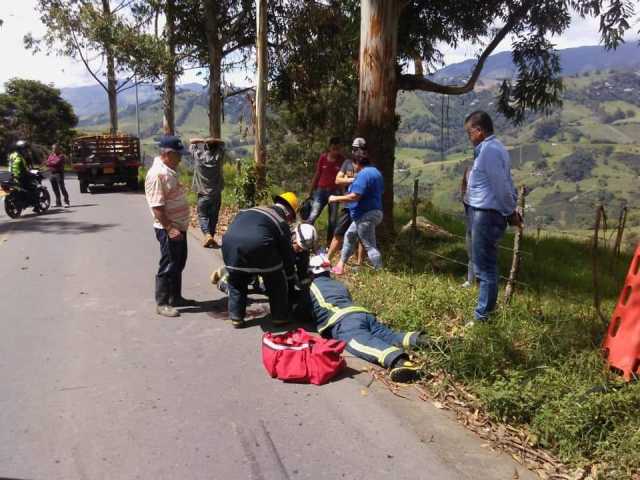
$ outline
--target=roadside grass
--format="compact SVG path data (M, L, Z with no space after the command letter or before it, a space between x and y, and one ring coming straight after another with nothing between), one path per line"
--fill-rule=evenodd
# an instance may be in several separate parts
M603 479L629 479L640 470L640 383L624 384L619 377L606 369L599 350L606 326L594 311L590 248L585 242L554 238L537 239L524 236L521 281L510 305L501 304L491 322L464 329L464 322L472 318L477 289L461 289L466 267L432 255L436 254L466 263L464 240L459 238L440 240L419 237L412 246L410 238L401 236L395 244L385 248L385 269L380 272L362 269L348 278L355 300L378 314L384 322L403 329L425 329L436 341L439 348L422 352L426 372L444 371L469 388L481 402L481 407L497 420L529 428L535 443L552 451L573 468L599 463ZM605 250L598 253L603 313L607 319L615 304L631 258L628 254L618 258ZM427 206L419 213L456 235L464 234L464 225L460 220ZM500 250L500 271L505 277L510 265L510 251ZM398 208L398 224L403 224L408 218L406 206ZM512 235L508 235L501 245L512 246Z

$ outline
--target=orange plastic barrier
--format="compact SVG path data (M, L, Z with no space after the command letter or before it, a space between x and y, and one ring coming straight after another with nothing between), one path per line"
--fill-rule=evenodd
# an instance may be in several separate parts
M629 381L635 376L640 376L640 244L635 251L617 306L614 311L602 346L604 355L611 367L622 371L625 380Z

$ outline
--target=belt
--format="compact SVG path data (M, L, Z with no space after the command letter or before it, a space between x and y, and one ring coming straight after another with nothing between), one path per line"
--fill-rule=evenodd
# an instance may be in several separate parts
M474 207L469 205L469 207L473 209L474 210L486 212L492 212L500 215L503 216L500 212L494 209L489 209Z

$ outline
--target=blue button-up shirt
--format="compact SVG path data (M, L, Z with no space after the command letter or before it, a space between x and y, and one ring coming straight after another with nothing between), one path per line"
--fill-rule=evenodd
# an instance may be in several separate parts
M492 134L475 147L475 160L469 176L467 191L469 205L474 208L496 210L504 216L508 216L516 209L517 195L512 178L510 156L503 144Z

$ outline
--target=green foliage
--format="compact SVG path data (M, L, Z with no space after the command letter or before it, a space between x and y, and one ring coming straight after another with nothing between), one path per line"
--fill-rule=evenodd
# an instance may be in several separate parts
M640 407L640 384L623 385L619 378L605 369L599 351L605 327L592 309L591 266L586 244L580 242L549 238L538 240L525 235L523 246L522 268L515 297L510 305L501 305L490 322L463 331L461 325L473 315L477 289L460 289L466 267L444 260L442 256L466 263L464 240L458 237L440 240L419 237L412 250L409 238L402 236L384 251L386 269L381 272L360 271L348 279L356 301L377 313L384 322L401 329L425 329L436 341L439 347L422 352L428 372L445 371L474 392L485 409L497 420L528 426L535 442L553 451L571 465L578 466L600 461L608 465L607 478L631 479L631 472L639 470L640 422L636 413ZM615 303L630 260L629 255L619 259L604 249L599 254L604 313L610 312ZM465 227L460 221L426 205L419 213L456 235L462 235ZM500 250L500 271L504 276L510 263L510 251ZM399 205L398 222L407 221L407 205ZM501 244L508 247L512 240L509 234Z
M5 83L5 93L0 94L0 152L7 153L13 142L19 138L25 139L32 143L50 146L54 143L67 144L74 133L73 128L77 125L78 120L70 104L61 98L59 90L34 80L12 79Z
M260 191L257 188L257 181L256 170L254 162L246 161L239 164L240 170L236 173L233 186L234 203L241 209L248 208L267 202L269 199L269 190L267 189Z
M555 174L556 178L561 178L576 182L580 181L591 176L591 173L596 163L594 156L592 152L584 149L580 149L563 158L558 165Z

